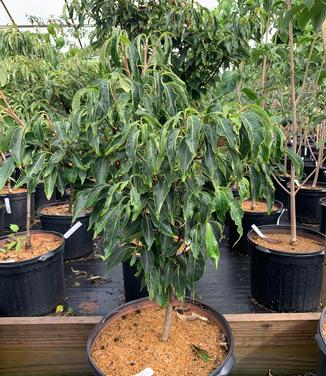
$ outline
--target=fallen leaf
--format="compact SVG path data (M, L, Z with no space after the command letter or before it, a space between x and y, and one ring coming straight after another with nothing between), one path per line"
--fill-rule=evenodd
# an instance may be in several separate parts
M210 356L207 351L197 346L193 345L191 345L192 350L196 353L198 357L207 362L215 360L215 357Z

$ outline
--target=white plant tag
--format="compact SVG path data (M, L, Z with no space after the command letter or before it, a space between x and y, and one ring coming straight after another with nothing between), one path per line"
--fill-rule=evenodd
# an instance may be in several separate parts
M150 376L154 375L154 371L150 368L147 368L145 369L139 373L138 373L135 375L133 376Z
M307 147L304 147L304 156L307 156Z
M67 239L76 231L82 226L82 223L79 221L75 224L63 235L65 239Z
M252 226L251 226L254 231L255 231L258 236L262 238L266 238L266 237L259 229L254 223Z
M10 201L8 197L4 198L6 210L8 214L11 214L11 210Z

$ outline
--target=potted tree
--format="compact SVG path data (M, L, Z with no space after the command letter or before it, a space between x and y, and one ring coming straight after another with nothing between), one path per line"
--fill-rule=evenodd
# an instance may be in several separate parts
M19 228L15 223L9 227L15 233L0 238L0 316L34 316L46 314L53 310L64 298L64 270L63 266L64 238L59 233L38 230L31 231L32 205L32 193L39 181L38 175L43 166L44 158L36 146L37 144L32 132L30 123L25 123L15 112L10 113L17 124L12 131L9 127L7 136L14 134L11 156L2 164L0 170L1 180L0 191L9 177L16 162L25 174L26 195L26 232L18 232ZM2 99L7 100L6 96L0 91Z
M46 136L42 141L43 147L47 150L46 154L45 167L41 172L46 196L49 200L57 189L61 195L65 194L66 187L68 187L68 193L69 201L65 200L44 205L37 209L37 214L40 219L41 225L44 230L54 231L64 234L71 228L74 223L72 219L73 202L76 190L82 189L83 185L91 183L87 180L92 177L94 172L94 166L98 165L98 159L92 157L87 150L87 145L85 136L80 129L73 125L75 123L64 120L52 122L48 116L46 116L49 131ZM90 215L89 211L80 212L77 219L80 225L71 235L66 241L65 252L64 256L65 260L77 259L89 255L93 250L93 231L88 229L89 225Z
M232 104L220 110L214 105L202 112L190 107L185 85L169 68L170 40L165 34L161 37L141 35L131 42L125 32L116 30L102 49L105 64L111 64L109 78L98 83L99 88L92 87L84 91L86 105L80 104L75 110L84 114L83 121L96 136L103 125L97 118L94 124L88 120L95 113L103 112L107 126L100 134L105 139L100 144L108 161L109 175L105 183L80 191L76 197L74 219L82 208L93 207L91 219L96 235L103 233L105 248L104 258L111 269L127 259L143 273L143 282L147 288L151 302L146 299L127 304L104 318L91 335L88 342L88 355L95 374L102 375L113 372L136 374L148 366L156 371L173 369L180 374L196 374L227 375L232 367L232 336L227 324L221 315L202 304L185 298L187 289L194 295L195 282L203 275L206 262L211 259L217 268L219 258L218 233L222 234L225 216L228 211L241 230L241 208L239 202L234 199L230 185L236 170L242 173L242 155L248 156L248 164L256 156L262 156L265 165L269 159L269 148L272 142L273 128L264 111L257 106L239 106ZM108 87L109 99L99 89ZM206 340L198 339L199 331L205 333ZM176 336L181 329L180 325L184 325L182 337ZM213 335L214 347L207 345ZM144 330L144 324L151 328L150 333ZM182 360L172 348L183 354ZM162 363L162 353L169 354ZM192 321L198 329L188 326ZM121 351L128 346L128 354ZM210 326L211 334L205 332ZM165 307L165 312L158 307Z
M251 277L252 295L261 304L278 311L312 311L317 309L319 305L320 294L322 279L322 269L324 254L324 236L316 231L297 227L296 204L296 198L301 186L307 182L310 176L306 177L302 184L298 183L302 170L302 159L297 155L298 139L297 114L297 103L295 85L294 40L292 20L288 24L289 34L291 92L292 114L291 134L292 142L292 152L285 147L284 151L291 160L291 171L289 189L283 187L290 196L290 212L291 226L262 226L258 234L252 231L248 235L251 254ZM309 9L303 5L292 7L291 1L288 0L288 14L286 21L299 12L303 14L310 14L312 7L318 9L318 4L309 4ZM320 25L320 20L317 20L316 26ZM274 175L275 180L278 181L277 177Z
M14 180L12 177L16 167L21 168L23 160L21 151L17 152L17 146L22 140L21 128L15 127L11 125L13 121L18 122L22 128L23 125L10 104L3 91L0 90L0 115L4 124L11 124L4 128L6 133L3 136L0 144L1 168L0 183L1 187L0 194L0 201L5 208L3 219L3 227L8 232L10 228L10 224L14 223L21 228L24 228L26 224L25 220L27 209L27 187L19 188L12 187ZM31 220L33 223L34 217L34 192L31 197Z

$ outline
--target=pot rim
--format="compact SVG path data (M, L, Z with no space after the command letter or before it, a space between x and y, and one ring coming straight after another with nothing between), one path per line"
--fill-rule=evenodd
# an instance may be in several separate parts
M325 306L322 311L321 314L318 324L318 329L315 338L319 346L320 351L326 356L326 339L323 334L323 326L326 316L326 306Z
M270 253L286 257L290 257L295 256L293 257L307 258L312 257L317 255L321 255L325 254L325 247L321 251L317 251L312 253L291 253L279 251L264 247L265 246L258 245L249 238L255 231L251 229L247 234L247 239L250 245L254 246L257 249L265 253ZM324 240L326 236L318 231L305 227L297 226L297 233L310 233ZM280 233L284 230L290 230L292 226L288 225L263 225L258 227L259 229L266 230L275 228L279 228L281 230Z
M26 192L13 193L3 194L0 193L0 198L8 198L6 197L12 198L10 197L25 196L26 194L26 197L28 192L26 189ZM33 192L32 191L31 196L34 196L35 194L35 192Z
M27 265L45 261L60 252L64 252L65 239L62 234L59 233L54 231L43 230L39 229L41 230L32 230L31 233L47 233L54 234L59 237L62 241L60 245L56 248L50 251L39 256L33 257L33 258L20 261L10 262L0 262L0 269L14 268ZM27 231L22 231L24 232L18 232L17 235L25 235ZM0 241L6 238L10 235L0 236Z
M281 214L284 208L284 204L280 201L278 200L274 200L274 204L276 204L280 207L277 210L273 211L269 214L266 212L255 212L247 211L243 210L244 214L244 215L255 216L268 216L276 214ZM266 200L258 200L261 202L266 202ZM246 201L248 201L247 199Z
M89 336L87 340L87 353L88 359L92 367L97 371L99 375L106 376L96 365L91 355L92 349L94 343L97 338L113 318L120 315L123 311L125 309L131 306L134 306L134 311L144 309L143 307L149 306L149 307L159 305L154 301L149 301L148 297L145 297L126 303L112 311L104 316L98 324L93 329ZM228 337L229 348L227 356L221 364L211 372L208 376L214 376L216 371L221 371L226 365L230 361L233 366L234 341L231 328L229 324L223 315L210 306L192 299L186 297L185 302L194 306L201 308L205 311L210 311L211 314L217 317L216 321ZM183 304L176 300L175 301L176 304Z
M326 182L317 182L317 185L322 186L324 187L320 189L302 188L298 191L298 195L300 192L315 193L326 192ZM312 183L312 181L310 180L305 183L307 184ZM289 183L287 185L289 188Z
M55 202L46 204L41 206L37 209L36 214L40 219L40 217L49 218L57 218L68 219L72 219L73 215L62 215L46 214L41 212L44 208L48 207L55 206L62 204L68 204L69 202L64 200L62 201L61 202L60 200ZM91 212L87 213L80 213L76 220L81 218L90 217L91 213Z

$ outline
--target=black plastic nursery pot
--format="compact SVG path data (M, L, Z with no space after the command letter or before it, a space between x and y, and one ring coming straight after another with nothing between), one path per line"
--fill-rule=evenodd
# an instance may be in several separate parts
M324 234L326 234L326 197L320 199L321 218L320 225L320 232Z
M312 224L320 224L321 218L321 212L320 199L326 196L326 183L319 183L318 181L317 186L322 188L315 189L301 188L296 196L296 209L297 221L301 223Z
M20 192L22 193L0 194L0 202L5 205L5 198L9 199L11 213L9 213L5 210L3 222L4 231L8 231L11 224L15 224L21 229L25 229L26 227L27 198L27 192ZM34 204L35 195L34 192L31 196L31 218L32 224L34 221L34 209L35 205Z
M230 219L229 234L229 246L234 250L238 252L244 253L248 253L248 244L246 234L251 230L251 226L254 224L257 226L272 224L276 224L278 219L282 213L283 209L283 204L279 201L275 201L274 205L278 207L278 209L269 214L265 213L251 212L245 211L243 217L242 221L243 231L243 236L237 241L239 237L235 223Z
M279 201L285 206L283 207L287 207L288 203L288 195L276 181L273 177L272 178L274 185L275 190L274 193L275 200ZM290 179L289 178L288 176L278 176L278 180L282 183L282 185L286 188Z
M0 236L3 236L4 234L4 219L5 207L0 201Z
M130 259L126 261L122 262L125 297L126 303L141 298L148 296L148 292L146 288L147 287L141 288L141 280L143 275L143 271L140 276L136 276L137 272L137 268L136 264L130 266Z
M324 255L324 250L313 253L290 253L277 251L260 246L254 243L251 239L253 233L252 229L248 234L248 240L251 257L251 289L252 297L260 304L266 307L279 312L311 312L317 310L319 306L322 281L322 274ZM266 235L273 233L291 233L290 226L283 225L279 226L268 225L260 227L261 231ZM297 227L297 234L313 239L324 242L324 236L315 230Z
M37 210L41 207L51 203L53 203L57 201L57 193L59 193L55 190L53 194L49 200L47 198L45 194L44 188L44 184L43 183L39 183L41 184L38 184L35 190L35 210Z
M314 170L316 166L314 162L312 161L308 162L307 161L304 165L304 174L307 176L309 176ZM319 181L317 182L326 183L326 167L324 166L323 166L319 168L318 180ZM310 178L313 179L313 176Z
M41 256L27 260L18 262L0 262L0 317L35 316L39 316L47 314L54 310L64 299L64 265L63 261L64 245L65 241L61 234L47 231L38 230L31 233L45 233L54 234L62 239L62 243L55 249ZM5 239L6 235L0 238L0 240ZM18 233L24 235L26 233Z
M66 240L65 245L64 260L70 260L82 258L90 254L93 250L93 230L88 230L90 218L90 213L83 213L77 218L76 222L81 222L82 226L80 227ZM64 235L72 226L72 215L51 215L42 213L42 209L48 207L66 203L67 202L56 202L42 207L37 211L37 215L40 219L41 225L43 230L54 231Z
M325 338L323 332L323 327L325 320L326 311L326 307L325 307L322 312L320 318L316 336L315 337L316 340L319 348L319 356L318 369L317 376L325 376L326 374L326 343Z
M186 298L185 302L186 306L196 313L204 317L206 317L211 321L216 322L226 336L226 341L228 345L228 354L224 360L214 371L209 374L209 376L225 376L229 375L234 365L234 341L232 332L230 327L223 315L211 307L196 301ZM99 335L109 327L111 323L118 321L127 315L148 308L157 307L156 303L145 298L127 303L104 317L96 326L90 335L87 342L87 352L90 365L94 375L101 376L106 376L96 365L92 357L93 345ZM175 301L175 306L182 306L180 302Z

